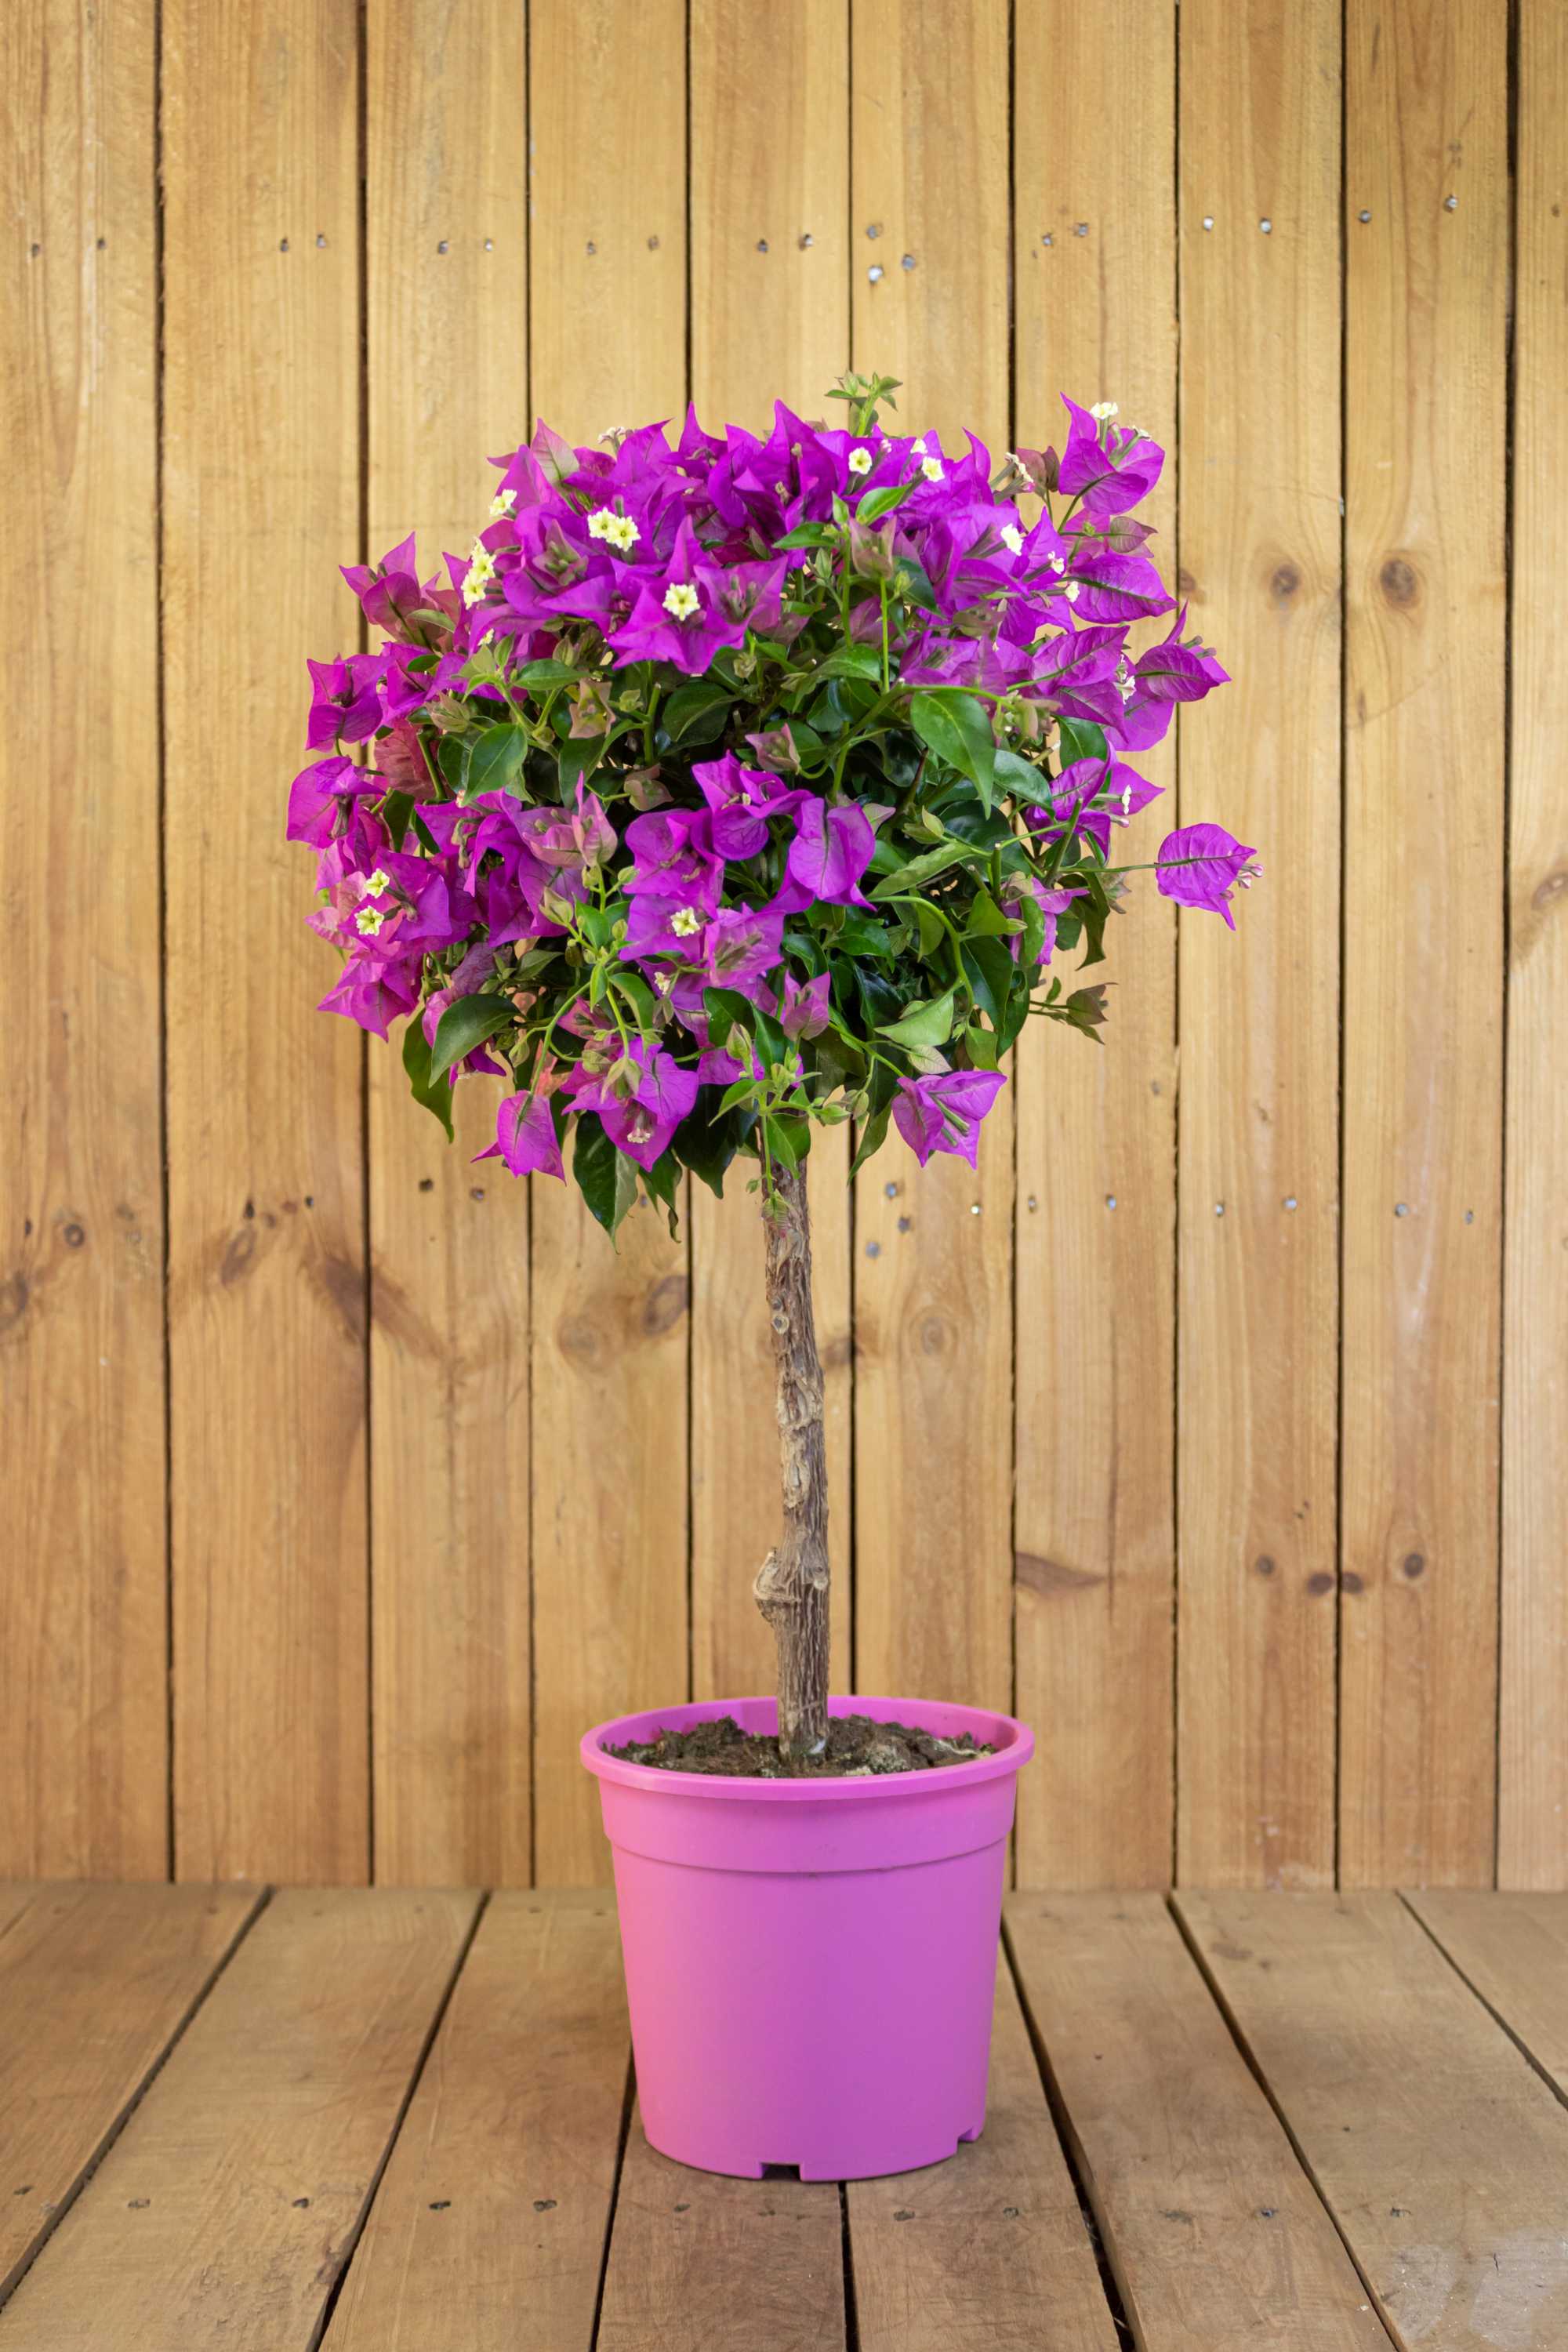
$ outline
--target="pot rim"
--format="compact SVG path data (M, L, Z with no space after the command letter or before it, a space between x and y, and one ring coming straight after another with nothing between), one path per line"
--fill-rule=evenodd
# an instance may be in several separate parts
M772 1695L686 1702L669 1706L641 1709L598 1723L583 1736L579 1751L585 1769L600 1780L652 1793L774 1803L884 1801L892 1797L948 1794L1020 1770L1033 1754L1033 1733L1026 1722L996 1711L951 1702L853 1693L828 1698L829 1716L862 1713L882 1721L900 1721L939 1734L967 1730L995 1752L940 1769L866 1776L772 1780L752 1776L720 1776L680 1771L639 1764L606 1753L610 1739L623 1745L663 1726L679 1729L748 1707L776 1706ZM941 1717L940 1723L926 1721L927 1714Z

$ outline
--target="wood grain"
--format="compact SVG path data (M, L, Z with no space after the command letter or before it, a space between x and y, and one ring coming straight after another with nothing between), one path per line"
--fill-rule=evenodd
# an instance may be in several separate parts
M457 1087L455 1146L409 1097L396 1045L369 1048L374 1874L380 1883L527 1885L531 1874L529 1193L496 1163L469 1164L493 1139L499 1087L481 1077ZM525 17L502 0L374 0L366 14L369 540L374 557L416 528L425 576L444 572L443 551L466 552L487 517L495 478L486 460L528 437Z
M1347 595L1344 1080L1351 1118L1345 1144L1340 1857L1342 1884L1492 1883L1494 1864L1505 662L1504 532L1508 267L1507 21L1498 10L1457 10L1425 0L1352 0L1347 25L1346 526Z
M1181 562L1191 620L1235 680L1179 722L1182 821L1215 820L1263 854L1265 881L1238 905L1236 936L1205 911L1180 918L1178 1882L1325 1885L1334 1874L1338 950L1340 793L1340 9L1330 0L1253 0L1240 12L1215 0L1194 0L1181 9Z
M308 856L282 839L288 778L303 762L306 660L354 646L358 618L335 569L359 551L358 8L346 0L287 0L259 15L233 0L173 0L162 17L165 328L163 492L171 1390L172 1393L175 1864L179 1875L358 1882L368 1869L364 1278L361 1041L346 1021L313 1012L338 966L305 927L314 884Z
M1563 1529L1568 1523L1568 1222L1563 1203L1568 1124L1561 1064L1568 1022L1568 817L1563 806L1561 747L1568 722L1568 696L1554 640L1552 547L1568 488L1568 170L1555 93L1568 79L1568 16L1549 0L1522 0L1518 18L1512 529L1508 1030L1502 1465L1501 1675L1498 1880L1506 1888L1568 1885L1568 1580L1563 1575Z
M1394 1893L1279 1897L1182 1894L1177 1904L1240 2037L1348 2243L1379 2311L1403 2352L1499 2352L1499 2347L1543 2347L1568 2337L1568 2248L1561 2226L1568 2184L1568 2113L1494 2022Z
M649 2148L634 2109L616 2210L595 2352L708 2352L716 2344L767 2347L767 2352L844 2352L847 2342L839 2195L833 2184L747 2180L689 2169Z
M0 2042L0 2299L5 2295L45 2239L254 1914L259 1898L255 1889L82 1885L42 1891L0 1947L0 2009L14 2027Z
M637 1706L684 1700L689 1691L688 1502L689 1251L646 1206L629 1216L615 1253L573 1189L545 1180L535 1186L532 1214L536 1876L542 1883L602 1884L610 1874L595 1790L577 1761L577 1741L594 1722ZM531 136L534 232L531 331L533 405L556 429L583 443L620 424L680 415L685 397L685 24L679 0L535 1L529 22L535 112Z
M854 1244L857 1679L859 1688L1008 1707L1012 1697L1012 1469L1006 1404L1012 1382L1013 1104L1008 1087L982 1127L978 1174L949 1156L920 1171L896 1137L856 1182ZM966 7L951 1L860 0L853 14L851 249L854 365L901 379L896 422L902 431L934 428L954 448L971 426L999 452L1007 434L1007 9L997 0Z
M1268 2344L1289 2352L1385 2352L1386 2337L1352 2263L1263 2092L1252 2076L1162 1899L1152 1895L1029 1895L1009 1897L1005 1927L1035 2029L1042 2040L1125 2309L1145 2352L1246 2352Z
M478 1903L471 1895L294 1891L274 1897L125 2128L0 2316L0 2347L13 2352L89 2352L110 2343L164 2352L218 2343L247 2352L305 2351L350 2252Z
M606 1895L499 1895L488 1905L385 2173L326 2339L327 2352L559 2352L590 2344L628 2080L629 2047L614 1906Z
M710 430L733 421L757 432L771 426L774 399L816 417L848 360L848 15L832 0L795 0L789 7L759 11L746 0L699 0L691 15L692 396ZM774 1688L774 1644L752 1597L752 1579L780 1532L779 1464L772 1345L763 1294L763 1249L757 1195L746 1189L755 1163L736 1161L721 1200L691 1184L691 1564L693 1696L736 1696ZM842 1128L815 1135L810 1163L816 1328L826 1383L834 1688L851 1688L849 1419L850 1403L848 1136Z
M1021 1785L1016 1862L1021 1884L1163 1886L1170 1880L1173 1834L1175 982L1173 911L1139 875L1126 921L1113 924L1105 964L1086 976L1112 987L1103 1051L1037 1021L1017 1047L1016 1643L1018 1710L1036 1728L1037 1766ZM1016 437L1029 446L1061 446L1063 392L1085 404L1109 397L1167 448L1164 476L1144 515L1161 532L1152 552L1175 586L1175 232L1168 151L1175 102L1175 10L1118 0L1092 10L1051 5L1017 12L1015 53ZM1117 846L1126 859L1149 858L1173 819L1168 800ZM1175 781L1171 739L1132 764L1168 794ZM1114 191L1105 184L1107 147L1119 159Z
M1568 2101L1568 1892L1495 1894L1489 1890L1432 1889L1406 1894L1405 1899L1463 1977Z
M8 226L0 274L0 415L11 478L0 623L9 656L0 781L8 819L0 894L0 969L9 1016L0 1030L0 1084L9 1115L0 1188L0 1412L10 1469L10 1536L0 1562L7 1702L0 1716L0 1869L48 1875L161 1876L167 1871L166 1593L158 815L156 425L157 279L153 145L155 12L151 0L89 14L64 0L21 0L0 22L0 205Z
M1034 2352L1044 2343L1055 2352L1115 2352L1117 2338L1090 2242L1051 2117L1012 1976L1004 1956L998 1968L985 2127L979 2141L960 2147L952 2160L914 2173L849 2183L846 2193L860 2352L951 2352L953 2346L983 2343L989 2352Z

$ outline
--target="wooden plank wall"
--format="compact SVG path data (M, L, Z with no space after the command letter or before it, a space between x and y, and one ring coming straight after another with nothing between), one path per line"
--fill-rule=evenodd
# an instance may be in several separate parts
M353 648L354 610L334 571L417 528L427 568L473 531L495 454L542 415L579 438L653 413L762 422L773 392L810 410L847 360L902 375L900 420L1039 446L1057 431L1057 392L1117 399L1171 449L1158 518L1191 617L1236 677L1150 761L1172 809L1226 821L1265 857L1236 936L1144 899L1115 945L1106 1049L1030 1036L973 1178L952 1161L921 1178L897 1146L847 1192L842 1147L813 1169L830 1398L839 1685L1016 1704L1040 1743L1020 1804L1019 1880L1049 1885L1568 1885L1568 1490L1565 831L1553 533L1568 467L1563 15L1547 0L23 0L3 14L5 411L22 538L7 577L3 1065L14 1145L0 1163L0 1378L12 1522L0 1554L0 1874L511 1885L604 1875L579 1731L623 1706L765 1686L770 1661L747 1587L772 1532L773 1455L752 1202L689 1201L679 1242L642 1216L613 1256L567 1194L474 1168L484 1106L448 1154L381 1048L312 1011L331 965L304 929L309 870L280 838L307 656Z

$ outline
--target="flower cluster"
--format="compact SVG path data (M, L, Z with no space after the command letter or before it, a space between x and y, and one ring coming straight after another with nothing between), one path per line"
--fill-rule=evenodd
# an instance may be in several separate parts
M1132 511L1157 482L1163 453L1145 435L1069 402L1063 450L1018 450L996 468L973 436L961 453L882 426L890 382L846 377L842 425L807 423L780 404L768 435L648 425L576 450L545 428L504 461L488 526L444 580L421 581L412 540L345 575L382 642L377 651L311 666L310 763L291 786L288 834L319 853L316 928L344 957L326 1005L380 1034L405 1015L404 1061L416 1094L450 1128L449 1089L462 1073L504 1080L494 1151L513 1172L572 1173L612 1232L641 1188L671 1209L683 1167L719 1187L736 1153L797 1169L816 1123L858 1122L858 1163L895 1125L923 1163L934 1150L974 1158L978 1127L1005 1082L1001 1064L1031 1013L1094 1033L1104 991L1064 988L1052 959L1077 949L1092 963L1130 868L1111 862L1112 834L1156 795L1132 761L1225 673L1173 612ZM1164 895L1224 915L1254 856L1215 824L1170 833L1152 865Z

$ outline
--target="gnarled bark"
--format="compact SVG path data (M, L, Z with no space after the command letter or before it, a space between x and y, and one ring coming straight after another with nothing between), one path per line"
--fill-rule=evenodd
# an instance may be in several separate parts
M804 1173L774 1171L773 1202L763 1201L767 1297L776 1371L784 1511L784 1534L759 1570L753 1589L760 1610L773 1630L777 1649L778 1719L781 1748L787 1760L797 1764L821 1749L826 1739L829 1653L829 1582L823 1373L815 1334L809 1215Z

